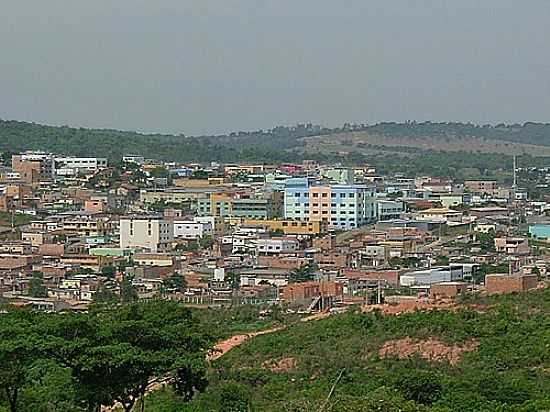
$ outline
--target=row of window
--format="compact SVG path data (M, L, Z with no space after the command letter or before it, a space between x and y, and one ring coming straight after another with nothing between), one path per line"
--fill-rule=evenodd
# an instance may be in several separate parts
M343 208L347 207L350 208L355 208L357 207L362 208L362 204L355 205L357 204L340 204L340 207ZM327 202L327 204L311 203L312 207L319 207L328 208L329 206ZM298 203L295 203L294 206L298 208L302 206L307 208L310 207L310 203L306 203L302 204ZM339 206L335 203L331 203L330 206L332 208L336 208Z
M290 226L291 226L295 227L300 226L304 227L308 225L312 225L312 223L304 222L292 221L294 222L290 222ZM287 221L283 222L282 221L282 226L285 227L289 226L289 222L285 222Z
M350 198L354 198L355 197L355 193L338 193L340 194L335 193L331 193L331 198L336 198L338 194L340 198L345 198L346 196ZM304 197L308 198L310 193L306 192L303 193L299 192L295 192L294 195L296 197ZM324 198L328 198L328 193L321 193L321 197ZM317 198L318 198L320 193L312 193L312 197Z

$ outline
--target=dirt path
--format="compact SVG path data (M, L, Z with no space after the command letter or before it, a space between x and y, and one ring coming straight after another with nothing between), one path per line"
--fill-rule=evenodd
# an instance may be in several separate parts
M235 335L216 344L213 349L211 354L207 358L210 362L220 358L232 349L242 344L248 340L257 336L268 334L283 330L287 327L285 326L282 326L273 328L251 333Z
M217 343L214 347L212 351L207 357L207 361L213 361L220 358L234 348L239 346L248 340L255 337L280 331L285 329L290 325L285 325L254 332L243 334L238 334ZM161 389L171 382L171 378L158 378L150 381L150 382L146 390L146 395ZM300 322L306 322L323 319L331 315L327 312L322 312L302 318L301 317ZM122 406L118 403L111 407L103 407L101 412L109 412L117 410Z
M216 360L223 356L232 349L239 346L248 340L255 337L280 331L285 329L289 326L281 326L255 332L236 335L217 343L214 347L212 353L206 358L210 361ZM331 314L327 312L322 312L302 318L301 317L300 322L305 322L317 320L325 318Z

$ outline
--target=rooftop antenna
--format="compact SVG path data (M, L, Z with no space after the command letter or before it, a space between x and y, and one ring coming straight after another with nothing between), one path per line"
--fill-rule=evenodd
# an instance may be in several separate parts
M514 154L513 159L513 187L514 195L517 188L517 155Z

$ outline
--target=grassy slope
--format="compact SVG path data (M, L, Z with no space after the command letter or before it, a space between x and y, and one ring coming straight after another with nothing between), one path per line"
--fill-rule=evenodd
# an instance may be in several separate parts
M341 377L324 411L419 410L430 411L535 411L550 408L550 290L492 298L485 314L466 309L456 313L446 311L410 314L397 317L385 317L352 313L331 317L326 320L298 325L277 333L256 338L233 350L213 365L210 388L189 405L182 404L169 391L156 394L149 399L149 411L172 410L165 406L170 402L177 406L176 410L223 410L229 393L251 398L247 407L253 411L318 411L340 373ZM434 336L448 343L465 342L473 338L480 343L478 349L463 356L459 364L454 367L445 362L431 363L417 357L401 360L395 358L379 359L377 355L379 347L387 340L406 336L421 339ZM291 357L297 361L297 369L284 373L272 373L261 366L265 362Z

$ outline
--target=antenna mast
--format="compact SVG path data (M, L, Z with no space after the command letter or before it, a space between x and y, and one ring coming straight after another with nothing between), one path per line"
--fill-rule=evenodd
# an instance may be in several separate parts
M517 155L514 154L513 159L513 185L514 195L517 188Z

